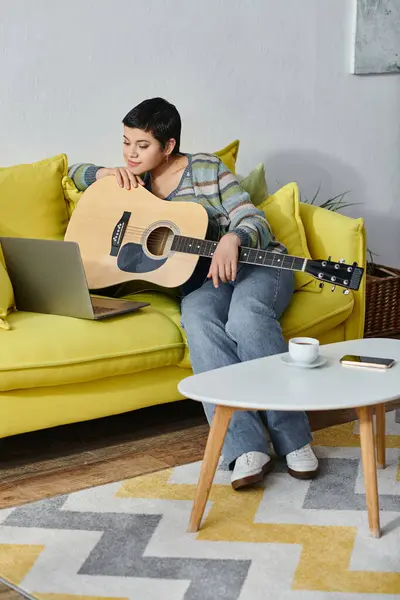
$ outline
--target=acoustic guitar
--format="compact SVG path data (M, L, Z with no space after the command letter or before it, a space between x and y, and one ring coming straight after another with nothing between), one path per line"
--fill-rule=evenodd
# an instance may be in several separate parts
M75 241L79 245L89 288L94 290L134 280L151 282L163 287L172 288L183 285L193 274L200 257L212 257L218 242L205 239L208 227L208 216L204 207L194 202L171 202L159 199L141 186L128 190L120 188L114 176L107 176L92 184L82 195L72 215L65 236L65 241ZM359 289L364 270L355 264L345 264L343 259L337 262L326 260L315 260L247 247L239 247L238 262L268 267L306 272L318 280L342 287L345 293Z

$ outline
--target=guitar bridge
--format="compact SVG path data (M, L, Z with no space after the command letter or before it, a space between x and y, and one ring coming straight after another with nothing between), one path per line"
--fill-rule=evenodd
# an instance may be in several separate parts
M129 222L131 216L131 212L125 211L120 219L114 228L111 240L111 247L110 256L118 256L122 241Z

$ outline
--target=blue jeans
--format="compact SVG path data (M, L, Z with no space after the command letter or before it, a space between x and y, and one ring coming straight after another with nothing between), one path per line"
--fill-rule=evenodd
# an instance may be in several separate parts
M193 370L195 374L221 367L287 351L287 345L283 337L279 319L292 299L294 284L293 272L278 269L240 264L235 282L222 284L216 290L211 280L207 280L203 285L183 298L181 322L187 336ZM276 454L285 455L309 443L312 437L307 416L304 412L272 411L236 411L230 423L223 448L224 461L232 466L237 458L243 454L252 451L268 453L267 429ZM215 404L203 403L209 424L215 409ZM249 382L249 395L251 395L251 382Z

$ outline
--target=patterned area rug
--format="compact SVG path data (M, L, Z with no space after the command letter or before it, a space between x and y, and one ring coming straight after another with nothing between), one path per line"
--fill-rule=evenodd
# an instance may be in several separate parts
M380 504L383 535L379 540L369 538L359 446L358 424L352 423L317 432L314 436L314 445L321 464L321 475L314 481L297 481L287 474L283 464L278 462L274 473L268 476L264 485L249 491L235 492L230 488L228 472L218 471L202 528L198 534L188 534L186 530L201 463L195 463L18 507L0 511L0 576L12 582L25 592L43 600L94 600L102 598L156 600L348 600L379 598L400 598L400 428L392 411L387 416L387 468L379 473Z

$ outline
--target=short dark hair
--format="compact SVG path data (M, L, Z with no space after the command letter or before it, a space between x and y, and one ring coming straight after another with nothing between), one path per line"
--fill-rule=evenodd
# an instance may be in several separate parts
M164 149L168 140L172 138L177 142L171 154L177 154L180 150L181 126L181 119L179 113L174 105L159 97L145 100L129 111L122 121L126 127L139 129L151 133Z

